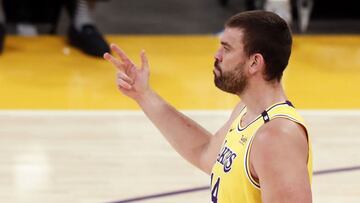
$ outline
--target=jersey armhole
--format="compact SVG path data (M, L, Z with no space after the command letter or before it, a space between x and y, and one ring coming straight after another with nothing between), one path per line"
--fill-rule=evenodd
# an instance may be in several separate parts
M245 173L248 180L254 188L260 190L260 185L259 181L256 180L251 173L250 166L250 154L252 145L255 135L254 135L248 143L246 147L246 150L244 158L244 163Z

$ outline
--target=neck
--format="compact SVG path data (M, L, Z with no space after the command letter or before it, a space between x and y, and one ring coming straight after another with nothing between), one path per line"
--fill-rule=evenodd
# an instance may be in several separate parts
M261 84L258 83L254 85L249 84L246 90L240 95L239 95L242 101L247 107L247 113L250 115L256 116L260 114L266 109L275 103L282 102L286 100L287 100L287 98L284 91L282 86L280 82L272 83L265 82Z

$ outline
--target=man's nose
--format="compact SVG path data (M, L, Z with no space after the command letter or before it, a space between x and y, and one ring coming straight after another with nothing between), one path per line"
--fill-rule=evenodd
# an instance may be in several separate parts
M214 58L220 62L222 61L222 51L220 48L216 53L214 57Z

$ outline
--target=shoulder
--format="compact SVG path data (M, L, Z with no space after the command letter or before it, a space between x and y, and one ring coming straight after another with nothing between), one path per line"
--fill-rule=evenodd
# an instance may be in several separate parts
M257 131L253 142L252 151L254 164L259 163L264 163L265 159L270 165L269 157L270 159L276 161L278 158L280 162L282 160L300 159L306 162L308 155L308 144L307 135L305 130L302 125L288 119L282 118L276 118L265 124Z
M273 139L275 139L278 141L293 141L296 143L304 141L307 142L307 134L305 128L300 124L289 119L283 118L276 118L261 126L259 129L256 133L256 139L260 142L274 142Z

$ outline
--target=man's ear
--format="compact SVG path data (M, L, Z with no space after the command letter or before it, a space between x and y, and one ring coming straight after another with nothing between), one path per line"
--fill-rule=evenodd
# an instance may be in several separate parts
M264 64L264 59L262 55L258 53L256 53L250 56L250 65L249 72L250 74L254 74L260 71L262 71L262 67L263 69L265 62Z

